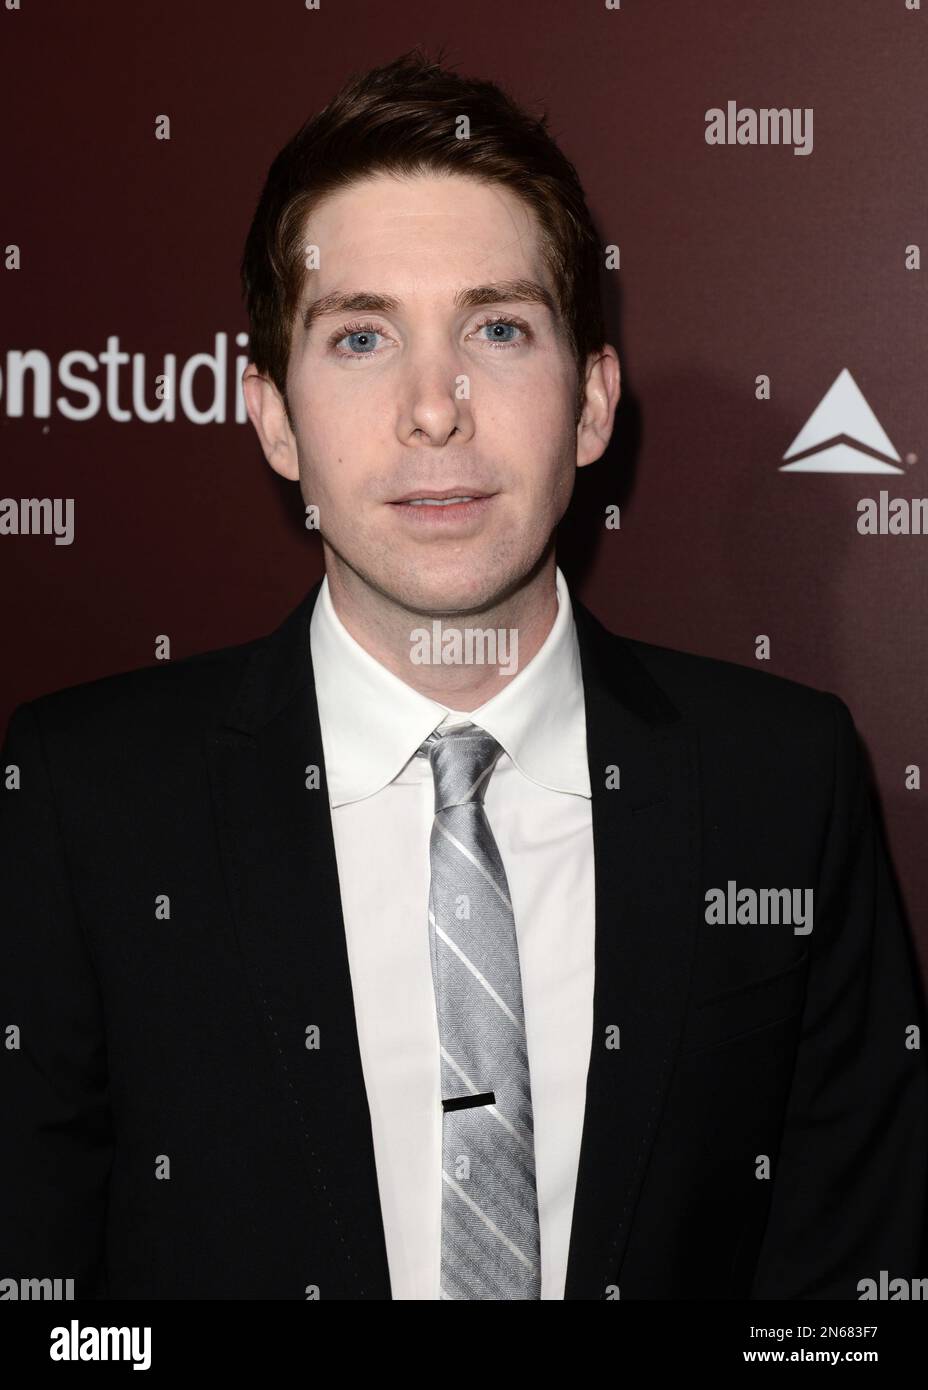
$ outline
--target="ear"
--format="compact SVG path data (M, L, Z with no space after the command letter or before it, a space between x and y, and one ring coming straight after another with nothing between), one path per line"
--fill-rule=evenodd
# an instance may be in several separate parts
M621 392L621 376L619 360L614 348L607 344L597 353L588 357L583 409L577 425L577 467L582 467L599 459L605 451L612 433L615 411Z
M242 389L249 417L258 435L265 457L272 468L283 477L298 482L299 474L296 442L282 397L275 384L250 362L247 366L242 379Z

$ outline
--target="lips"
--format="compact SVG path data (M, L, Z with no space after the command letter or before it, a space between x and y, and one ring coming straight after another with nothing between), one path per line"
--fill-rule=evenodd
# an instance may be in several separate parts
M471 496L463 496L446 499L427 498L417 499L409 499L405 505L443 507L460 503L469 502L475 499Z
M486 493L482 488L463 485L459 485L441 489L428 489L417 491L411 491L397 499L393 499L393 505L401 504L420 503L430 504L453 501L466 501L493 495Z
M445 496L426 495L417 497L413 495L389 504L397 517L403 519L403 523L412 527L414 535L459 533L481 523L490 510L496 495L479 492L466 493L454 491Z

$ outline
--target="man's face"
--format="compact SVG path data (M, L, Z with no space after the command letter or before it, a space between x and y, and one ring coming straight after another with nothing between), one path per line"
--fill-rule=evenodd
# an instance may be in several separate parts
M554 310L543 302L521 302L506 282L537 284L554 300L554 287L542 259L535 216L504 187L455 176L402 179L376 175L326 199L308 220L304 241L319 248L319 270L308 271L292 337L287 384L303 501L317 505L328 566L344 564L377 592L414 611L434 613L480 609L517 587L542 554L570 499L577 464L576 365ZM474 503L437 506L399 500L437 495L480 496ZM335 293L359 298L350 310L318 303ZM487 303L466 302L465 293L492 285ZM315 303L321 309L304 328L305 310Z

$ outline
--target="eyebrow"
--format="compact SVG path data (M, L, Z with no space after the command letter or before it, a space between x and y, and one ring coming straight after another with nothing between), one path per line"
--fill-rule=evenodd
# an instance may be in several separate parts
M519 278L489 283L460 290L454 296L454 307L459 308L474 308L492 304L513 302L541 304L558 318L558 310L553 297L545 287L536 281ZM401 306L401 301L394 296L368 291L347 292L336 290L321 297L308 305L303 312L303 328L306 333L318 319L331 315L364 312L395 313Z

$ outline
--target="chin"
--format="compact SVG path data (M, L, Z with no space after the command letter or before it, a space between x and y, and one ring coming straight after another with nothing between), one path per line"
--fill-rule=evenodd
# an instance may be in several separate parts
M397 594L401 601L411 608L426 612L453 612L485 607L492 602L505 586L505 579L501 575L497 582L478 566L475 573L464 576L459 569L448 577L424 574L411 583L403 586L404 592Z

